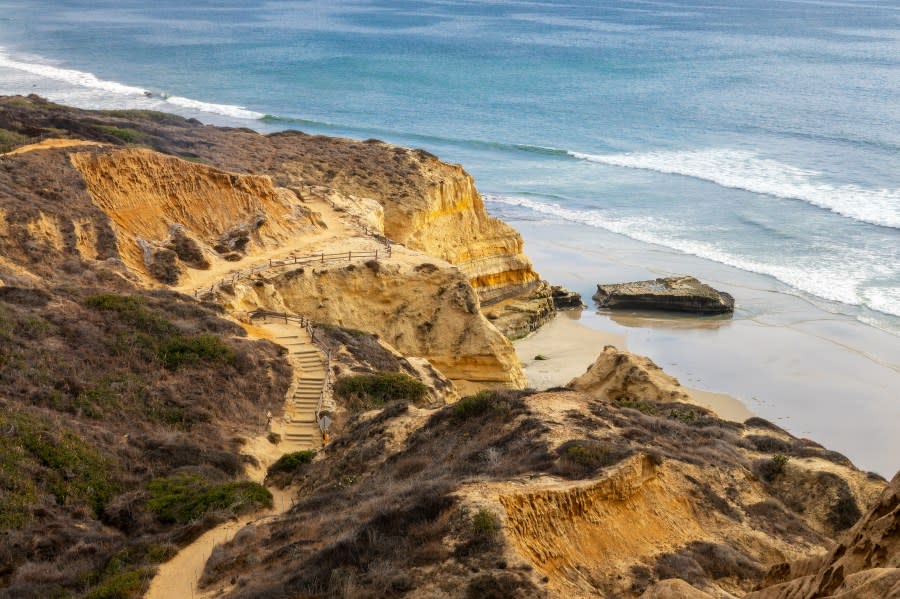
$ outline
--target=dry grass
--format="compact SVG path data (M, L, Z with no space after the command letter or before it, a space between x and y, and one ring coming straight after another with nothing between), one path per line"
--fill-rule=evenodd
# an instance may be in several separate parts
M4 436L0 437L0 530L0 597L50 597L54 596L137 597L142 593L152 566L164 554L157 548L187 542L238 505L222 495L214 513L202 510L173 524L156 517L147 501L152 495L150 480L175 475L210 481L207 496L217 489L244 491L233 479L242 475L243 462L232 436L239 431L251 432L256 426L251 416L281 405L291 371L273 344L240 339L241 328L219 318L215 311L172 293L101 294L72 285L54 290L5 287L0 292L0 393Z

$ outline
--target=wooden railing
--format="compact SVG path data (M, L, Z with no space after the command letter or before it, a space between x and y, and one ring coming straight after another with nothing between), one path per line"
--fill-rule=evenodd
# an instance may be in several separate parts
M294 256L278 260L269 259L268 261L235 273L214 283L210 287L194 290L194 297L199 297L213 293L222 286L235 283L240 280L250 279L257 274L275 268L285 268L295 266L341 262L367 258L377 260L391 257L392 253L390 240L385 239L384 249L371 251L352 251L333 253L322 253L303 256Z
M330 390L332 382L331 379L331 350L320 340L316 338L314 324L310 319L302 315L273 311L262 309L258 309L248 314L251 321L255 318L268 318L278 320L283 320L287 324L292 322L299 325L306 330L314 344L323 352L326 358L324 366L325 368L325 374L317 403L315 414L316 421L321 431L322 427L320 415L322 410L323 403Z

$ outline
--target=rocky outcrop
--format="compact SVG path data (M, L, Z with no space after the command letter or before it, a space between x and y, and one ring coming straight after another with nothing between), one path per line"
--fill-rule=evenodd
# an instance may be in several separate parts
M734 298L729 294L718 291L690 276L685 276L618 284L598 285L598 291L593 297L599 307L613 310L620 309L631 309L682 312L698 314L720 314L734 312Z
M824 598L859 599L900 597L900 473L898 473L873 507L841 538L839 544L822 557L793 564L783 564L773 567L768 574L766 581L771 586L750 594L746 599L803 599Z
M112 220L119 254L133 271L148 274L160 282L176 284L184 267L208 268L211 260L222 260L277 246L292 236L315 230L316 224L291 191L275 187L269 177L234 174L145 150L122 150L107 147L71 153L70 159L81 175L92 200Z
M580 295L558 286L552 286L540 280L533 290L524 295L501 300L482 307L483 314L508 338L514 340L526 336L547 322L559 310L580 308L582 304Z
M444 375L453 381L462 395L487 387L525 387L525 379L512 344L480 313L478 297L462 273L445 262L433 260L416 252L396 248L390 261L316 265L271 275L267 280L235 285L232 294L226 294L220 299L234 309L248 310L259 306L303 314L315 321L372 333L406 356L425 358Z
M678 380L666 373L647 357L620 350L613 346L606 346L586 372L569 383L569 387L609 401L651 401L663 403L674 402L691 402L689 395L681 386Z

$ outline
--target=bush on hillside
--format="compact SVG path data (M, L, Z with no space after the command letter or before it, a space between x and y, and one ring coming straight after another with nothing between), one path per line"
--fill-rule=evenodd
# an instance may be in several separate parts
M385 372L376 374L345 377L338 380L334 386L334 392L336 396L350 402L350 409L356 411L383 407L387 403L397 401L408 403L415 403L421 401L427 393L427 387L419 381L401 373Z
M260 484L246 481L238 482L214 483L197 474L180 473L173 476L158 478L149 483L148 488L151 496L146 505L149 510L154 513L161 522L182 524L194 521L211 512L224 511L232 515L248 512L263 507L271 507L273 501L272 494Z
M267 475L271 475L275 473L284 472L294 472L304 465L311 463L317 454L316 450L310 449L289 453L282 456L273 464L269 467Z

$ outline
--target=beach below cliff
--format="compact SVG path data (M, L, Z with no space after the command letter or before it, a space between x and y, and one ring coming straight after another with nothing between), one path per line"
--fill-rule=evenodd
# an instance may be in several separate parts
M896 429L900 413L895 391L900 387L900 369L896 335L858 321L833 306L801 296L772 279L573 223L508 219L525 238L526 250L543 277L581 293L588 307L580 312L565 313L528 339L516 343L531 386L546 387L563 384L587 368L607 343L648 357L698 395L706 395L701 402L724 417L739 420L752 413L775 423L796 435L809 438L840 451L863 468L889 476L896 466L893 460L900 450ZM737 308L733 317L696 317L597 311L591 298L597 284L637 280L688 273L736 297ZM539 353L549 359L534 360Z

